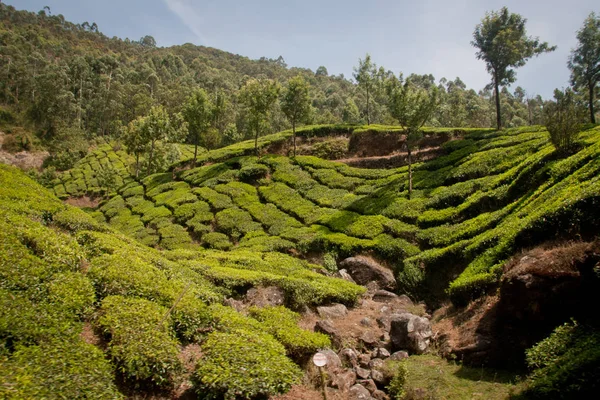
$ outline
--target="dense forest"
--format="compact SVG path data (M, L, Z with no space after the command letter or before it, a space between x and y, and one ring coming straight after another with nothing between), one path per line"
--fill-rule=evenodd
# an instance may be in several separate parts
M160 49L150 35L134 40L106 37L95 23L72 24L61 15L53 15L48 8L36 13L21 11L0 3L0 102L24 114L47 139L79 132L89 137L121 134L121 129L139 116L146 115L153 105L162 105L171 116L181 111L187 99L196 88L203 88L220 111L214 125L223 136L223 145L251 137L247 113L239 98L239 90L251 77L272 79L284 85L293 77L301 75L310 87L311 108L305 122L314 124L337 123L367 123L367 94L348 77L329 75L325 67L319 67L316 72L307 69L288 67L283 58L254 60L215 49L189 44ZM467 88L460 78L438 80L431 74L406 76L406 80L426 89L437 87L440 93L440 105L428 121L430 126L475 127L492 127L496 121L493 94L490 87L479 91ZM502 90L502 106L505 127L541 124L543 99L518 87L511 94L505 86ZM368 72L372 85L369 102L369 123L394 123L395 119L388 111L385 83L393 73L370 62ZM276 103L266 122L264 133L279 131L291 127L280 106Z

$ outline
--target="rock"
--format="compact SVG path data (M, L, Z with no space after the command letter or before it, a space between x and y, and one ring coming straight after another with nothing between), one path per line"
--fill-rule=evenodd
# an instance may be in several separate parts
M377 387L375 383L372 379L367 379L365 380L361 380L357 382L359 384L366 388L370 393L372 393L377 390Z
M350 389L356 382L357 377L355 372L351 370L345 370L345 371L336 375L333 379L332 386L337 388L341 391L346 391Z
M380 288L379 283L375 281L370 281L372 282L368 282L365 286L367 290L367 294L371 295L372 298L373 294L379 290L380 290Z
M431 326L429 320L409 313L397 314L392 315L391 320L390 336L393 350L407 350L412 353L421 354L428 348L432 335Z
M395 352L390 355L390 360L396 361L400 361L405 359L409 357L409 354L405 351L399 351Z
M354 350L350 348L346 348L342 350L338 354L341 360L343 365L349 366L356 367L358 363L358 355L355 350Z
M285 292L281 288L274 286L267 287L261 287L253 288L249 289L246 295L246 302L254 306L262 308L266 307L283 305L285 298Z
M381 371L377 370L372 370L371 373L371 377L375 383L376 382L380 387L386 387L389 383L389 381Z
M371 357L369 354L360 354L358 357L359 365L363 367L368 367Z
M399 296L394 293L384 290L377 290L373 296L373 301L385 303L390 302L398 298L398 297Z
M389 331L390 329L391 322L390 320L391 316L389 315L384 315L380 317L379 317L376 319L378 326L386 331Z
M234 308L236 311L240 312L244 309L244 305L242 301L236 300L232 298L227 298L223 300L223 305L228 306Z
M390 338L389 333L384 331L381 336L380 339L382 345L387 346L390 342L391 339Z
M356 367L355 370L357 377L357 378L364 379L368 379L370 376L371 371L367 369L359 367Z
M348 271L348 272L356 282L361 285L366 285L371 282L377 282L379 288L390 290L394 290L396 287L396 281L392 272L392 271L382 266L373 260L369 258L361 256L351 257L344 260L340 263L340 266Z
M390 398L386 393L381 390L376 390L376 391L372 393L372 397L377 400L390 400Z
M368 317L364 317L360 322L361 325L367 327L371 327L372 325L372 320Z
M320 353L324 354L326 356L327 360L327 367L328 371L336 371L341 369L342 367L342 362L339 357L333 350L329 349L325 349L320 351Z
M383 368L385 363L384 360L383 360L379 358L373 358L369 363L369 368L373 370L379 370Z
M355 385L351 387L349 391L349 395L348 399L351 400L367 400L371 399L371 396L369 391L363 386L359 384L355 384Z
M326 319L334 319L343 317L347 315L348 311L346 307L342 304L337 304L330 306L325 306L317 307L317 311L320 317Z
M360 340L367 348L371 348L378 343L378 338L375 332L374 332L370 330L366 330L368 331L364 331L362 335L360 336Z
M339 278L346 280L353 283L356 283L350 274L349 275L346 269L340 269L337 274Z
M331 340L333 345L338 347L341 346L341 336L331 321L327 320L319 320L315 325L315 332L323 333L329 336Z
M371 357L374 358L385 359L390 357L390 354L388 350L382 347L378 347L380 348L377 348L371 353Z

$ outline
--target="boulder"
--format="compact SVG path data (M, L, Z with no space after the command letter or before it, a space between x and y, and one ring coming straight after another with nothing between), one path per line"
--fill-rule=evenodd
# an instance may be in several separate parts
M340 373L333 377L332 386L339 389L340 391L344 392L350 389L356 382L357 377L355 372L351 370L345 370L344 372Z
M365 330L360 337L360 341L368 348L373 348L378 342L378 337L376 333L374 331L370 330Z
M391 324L390 335L393 350L405 350L415 354L422 354L429 346L432 335L432 331L430 323L428 319L407 313L401 314L394 314L390 319Z
M350 388L349 393L348 399L351 400L369 400L371 399L371 395L369 391L363 386L359 384L356 384Z
M376 391L372 393L372 397L377 400L390 400L390 398L384 391L380 390L376 390Z
M344 365L349 366L356 367L358 363L358 356L355 350L354 350L350 348L346 348L342 350L338 354L341 360Z
M390 355L390 360L396 361L400 361L405 359L409 357L409 354L405 351L396 351Z
M371 327L372 325L372 320L368 317L363 317L365 318L361 319L360 324L365 327Z
M244 305L242 301L233 299L234 298L225 298L223 301L223 305L228 306L233 308L238 312L242 312L243 308L244 310Z
M367 369L359 367L356 367L355 370L357 377L357 378L364 379L368 379L370 376L371 371Z
M386 303L393 301L398 298L398 295L389 291L383 290L377 290L374 294L372 299L377 302Z
M339 278L346 280L353 283L356 283L352 277L347 271L346 269L340 269L337 274Z
M383 388L389 384L389 379L386 379L385 374L378 370L372 370L371 373L371 377L372 379L378 386Z
M376 282L381 289L394 290L397 284L392 271L382 266L373 260L369 258L361 256L347 258L340 263L340 266L348 271L357 284L366 285L372 282Z
M359 354L358 359L360 366L364 367L368 367L371 357L369 354Z
M274 286L267 287L261 287L253 288L249 289L246 295L246 302L254 306L262 308L267 307L283 305L285 300L285 292L281 288Z
M324 354L326 356L327 360L327 367L328 371L339 371L342 367L342 362L339 357L333 350L329 349L325 349L320 351L320 353Z
M339 347L341 346L342 338L339 332L330 320L320 320L316 322L314 330L317 332L323 333L329 336L334 346Z
M373 358L369 363L369 368L373 370L379 370L383 368L384 368L385 361L379 358Z
M317 311L320 317L326 319L334 319L341 318L347 315L348 311L346 307L342 304L336 304L334 305L317 307Z
M388 350L382 347L378 347L380 348L377 348L371 352L371 357L374 358L385 359L390 357L390 354Z
M359 384L366 388L370 393L372 393L378 389L375 383L372 379L368 379L364 380L361 380L357 382Z

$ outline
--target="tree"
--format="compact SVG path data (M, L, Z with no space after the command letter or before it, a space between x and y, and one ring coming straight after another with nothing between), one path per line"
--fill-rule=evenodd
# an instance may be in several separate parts
M353 99L349 97L346 101L345 105L342 111L342 118L343 122L348 123L355 124L360 121L360 115L358 107Z
M366 53L365 60L359 59L359 63L358 67L354 67L354 73L353 75L359 86L365 90L366 94L366 109L367 125L371 124L370 123L370 96L374 89L376 82L376 77L377 69L375 64L371 60L371 56Z
M258 138L263 130L264 125L266 125L272 107L278 97L280 88L276 81L269 79L249 79L241 89L239 95L239 99L245 106L249 116L249 125L251 130L254 131L255 141L255 152L258 157Z
M147 139L143 136L143 126L145 122L145 117L139 117L131 122L123 129L121 139L126 147L126 153L135 155L135 174L136 180L139 176L140 156L146 153L148 145Z
M425 124L435 111L438 103L438 89L434 85L429 91L421 87L417 87L409 82L403 83L401 75L400 79L394 77L388 81L387 87L389 100L388 103L389 112L405 129L407 153L408 157L409 187L408 199L412 197L412 152L417 146L423 135L421 128Z
M213 106L204 89L200 88L192 93L183 108L183 116L188 125L189 132L193 139L194 147L194 153L193 164L195 165L197 158L197 152L198 146L203 134L205 136L211 125L211 121L213 114ZM203 144L206 148L208 140L203 140Z
M504 7L499 11L487 12L480 24L476 26L471 44L479 50L476 54L477 58L485 61L487 70L492 76L492 83L494 90L496 105L497 128L501 130L502 124L500 102L500 86L507 86L516 81L516 74L514 69L525 65L527 60L542 53L556 50L556 46L549 46L547 42L540 42L538 38L528 37L526 33L525 24L527 20L518 14L511 13Z
M301 75L297 75L297 76L289 80L285 91L282 98L281 109L291 123L293 132L293 156L296 157L296 124L299 122L304 122L309 115L310 110L309 84L303 79Z
M575 89L587 89L588 105L590 116L590 122L595 124L595 115L594 106L596 89L600 80L600 17L592 12L585 20L581 29L577 32L578 46L572 50L568 63L568 66L571 71L571 83Z
M550 140L558 152L563 153L568 153L572 151L578 134L580 130L580 125L584 114L576 100L574 92L569 88L563 92L557 89L554 92L555 101L547 103L544 108L544 114L545 124L550 136Z
M151 173L154 161L156 145L159 141L166 143L179 141L183 133L183 130L177 128L176 124L172 124L168 114L162 106L154 106L150 111L149 115L143 119L143 123L141 125L141 130L142 140L148 144L147 175Z

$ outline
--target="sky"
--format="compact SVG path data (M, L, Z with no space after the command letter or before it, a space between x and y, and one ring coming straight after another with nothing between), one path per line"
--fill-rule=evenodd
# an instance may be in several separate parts
M19 9L38 11L49 5L52 14L63 14L67 20L76 23L95 22L105 35L137 40L146 35L153 36L160 47L188 43L209 46L254 59L283 57L289 66L309 68L315 70L323 64L331 74L352 78L353 66L368 52L376 64L396 73L433 74L437 81L443 77L452 80L459 76L471 89L480 90L491 81L483 63L475 58L476 49L471 46L473 30L487 12L504 7L527 18L527 33L558 47L556 51L531 59L524 67L517 69L517 82L509 88L523 87L529 95L541 94L545 98L552 97L553 89L567 87L569 83L568 56L576 44L576 33L591 11L600 12L598 0L453 0L372 0L368 1L346 0L56 0L3 0Z

